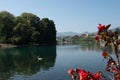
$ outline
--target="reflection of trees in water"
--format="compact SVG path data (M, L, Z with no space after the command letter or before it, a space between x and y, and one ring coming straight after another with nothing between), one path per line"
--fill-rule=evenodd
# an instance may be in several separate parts
M39 69L47 69L47 70L51 67L53 67L55 62L56 56L56 48L55 46L49 47L45 46L47 47L25 47L17 48L1 49L0 52L0 78L7 79L8 79L14 75L16 73L24 75L31 75L37 73L39 71L41 70ZM39 61L37 60L38 56L43 58L43 60Z
M92 51L90 50L95 51L103 51L105 48L99 45L102 45L99 43L94 42L90 41L85 41L80 44L82 49L82 50L87 51ZM109 50L109 53L112 53L112 46L109 45L107 49L108 52Z
M100 49L100 44L90 41L85 41L80 44L82 49L82 50L87 51L91 51L89 50L95 51L93 50L97 51L95 50L99 51Z

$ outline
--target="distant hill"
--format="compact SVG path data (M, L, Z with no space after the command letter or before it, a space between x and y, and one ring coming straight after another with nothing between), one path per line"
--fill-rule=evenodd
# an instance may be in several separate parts
M74 32L58 32L57 35L57 37L62 36L69 36L80 35L80 33Z
M74 36L76 35L87 34L85 33L90 34L96 35L97 34L97 30L96 32L89 33L89 32L80 33L69 31L71 32L57 32L57 37L64 36L62 37L69 36ZM118 28L120 31L120 26L118 26L118 27L110 29L108 29L114 31Z

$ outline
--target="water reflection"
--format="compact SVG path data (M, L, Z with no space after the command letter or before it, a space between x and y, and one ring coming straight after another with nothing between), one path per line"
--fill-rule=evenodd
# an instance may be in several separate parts
M47 70L49 70L49 68L53 67L55 63L56 55L56 47L54 46L50 47L52 46L47 47L49 46L46 46L42 47L26 47L16 48L12 48L0 49L0 80L3 79L7 80L8 79L9 79L15 75L16 74L28 75L32 75L36 73L42 69ZM38 56L44 59L41 59L43 60L38 61Z
M113 51L112 52L112 47L113 46L109 45L108 48L104 48L103 43L101 47L101 43L88 41L88 42L81 43L80 45L82 50L85 51L102 51L106 50L107 51L111 54Z

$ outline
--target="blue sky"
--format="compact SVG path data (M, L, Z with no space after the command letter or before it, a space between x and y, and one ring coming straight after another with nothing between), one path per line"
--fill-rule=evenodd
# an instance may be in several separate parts
M21 13L26 12L35 14L38 16L42 19L42 18L46 17L53 20L55 22L56 26L57 32L65 32L69 31L81 33L86 32L96 32L97 30L97 26L99 23L107 25L108 24L112 24L111 28L114 28L120 26L120 0L1 0L0 3L0 11L2 11L4 10L9 12L16 16L19 16Z

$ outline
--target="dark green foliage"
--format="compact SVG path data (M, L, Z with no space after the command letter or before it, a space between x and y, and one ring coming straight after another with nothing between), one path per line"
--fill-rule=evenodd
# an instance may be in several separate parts
M43 18L41 21L40 18L35 15L31 13L22 13L20 16L14 17L15 16L9 13L10 12L3 11L1 12L0 13L0 42L5 43L9 43L21 45L30 44L42 44L49 45L49 44L51 45L56 44L56 30L55 25L53 21L48 19L49 18Z
M41 23L43 27L43 32L42 30L43 34L42 32L43 36L43 42L46 43L51 44L55 44L56 42L56 32L55 25L53 21L48 19L49 18L43 18L41 21Z
M15 20L14 14L13 16L11 13L5 11L1 11L3 12L0 12L0 42L7 43L11 43L11 38L13 34L13 28L15 25L14 19Z

